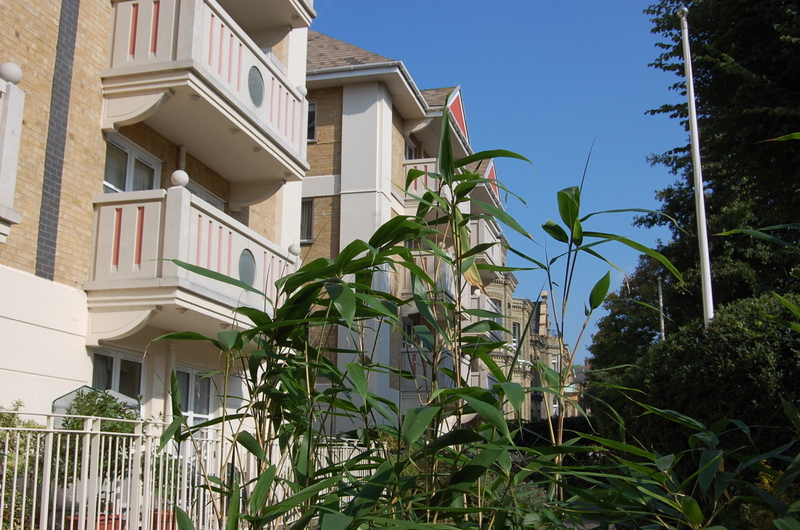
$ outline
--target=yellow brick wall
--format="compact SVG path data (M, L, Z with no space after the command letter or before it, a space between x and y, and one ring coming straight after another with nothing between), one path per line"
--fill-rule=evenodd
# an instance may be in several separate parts
M303 244L301 256L305 264L320 257L324 257L336 259L339 253L340 225L341 221L339 196L313 197L313 230L314 244Z
M393 189L392 191L402 196L405 189L404 160L405 156L405 139L403 135L403 120L396 108L393 109L392 132L392 156L391 177Z
M60 7L58 2L3 2L3 29L0 33L0 63L13 62L22 68L23 79L17 86L26 93L26 98L20 142L20 153L14 202L14 209L21 214L21 223L12 227L6 244L0 244L0 264L33 273L35 266L39 214L50 103L50 91L54 66Z
M308 143L307 158L311 168L308 174L312 176L341 174L342 114L343 110L343 91L341 87L309 91L307 98L310 101L316 101L316 141Z
M277 241L278 214L279 206L278 194L276 193L266 200L260 203L249 206L249 221L247 225L256 232L272 241ZM299 211L295 215L300 216Z

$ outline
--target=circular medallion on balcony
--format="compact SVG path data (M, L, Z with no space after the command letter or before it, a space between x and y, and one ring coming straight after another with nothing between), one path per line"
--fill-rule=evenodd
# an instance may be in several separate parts
M239 259L239 280L251 286L254 286L256 270L256 261L251 251L245 248L241 253Z
M263 100L264 90L264 83L262 75L256 66L252 66L249 71L248 78L248 83L249 93L252 101L256 107L260 106Z

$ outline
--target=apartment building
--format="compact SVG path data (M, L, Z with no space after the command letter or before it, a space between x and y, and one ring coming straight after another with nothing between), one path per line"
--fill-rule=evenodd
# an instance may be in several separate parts
M41 0L3 3L3 29L0 33L0 64L0 94L0 380L0 406L21 398L29 412L50 412L52 401L84 385L114 390L141 400L143 418L159 417L169 410L164 386L174 368L184 391L184 412L196 420L211 416L220 405L212 396L220 377L203 377L220 368L219 352L198 342L149 342L170 331L194 331L213 336L233 324L231 309L240 305L265 306L259 296L207 279L175 264L172 259L215 270L274 294L274 280L298 265L303 177L308 168L306 153L306 32L315 14L311 0Z
M310 111L307 152L310 168L303 185L302 255L304 260L326 257L335 258L340 249L355 239L367 239L382 224L397 215L414 214L421 194L427 185L434 185L433 179L419 178L407 195L405 191L405 178L411 167L437 173L437 160L444 107L449 104L453 155L458 158L473 154L460 87L419 90L404 64L316 32L309 30L307 86ZM419 374L424 370L422 355L403 333L385 326L376 331L370 342L375 344L373 360ZM420 405L420 390L424 401L426 378L403 379L396 375L374 373L370 380L371 391L400 404L402 409ZM471 244L497 243L477 256L478 262L500 265L505 263L502 233L496 222L488 218L473 221L470 231ZM450 296L459 296L464 306L501 312L501 308L481 289L466 289ZM419 264L447 290L452 284L452 273L434 268L434 260L421 255ZM409 276L387 273L386 285L399 296L411 297ZM472 193L482 201L501 207L498 188L482 183ZM487 385L491 382L487 371L476 363L469 370L470 383ZM402 314L404 327L410 329L421 322L413 308L405 307ZM481 271L484 286L503 277L499 272ZM351 347L345 333L333 339L340 349ZM486 178L495 178L495 166L491 164L481 169ZM351 361L348 354L338 353L339 364Z

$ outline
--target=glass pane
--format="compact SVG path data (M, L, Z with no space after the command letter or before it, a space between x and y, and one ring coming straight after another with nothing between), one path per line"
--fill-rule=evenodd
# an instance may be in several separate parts
M199 375L195 375L195 394L194 413L198 415L204 415L206 416L210 414L211 380L210 377L206 377Z
M185 372L177 371L176 373L181 399L181 411L185 413L189 412L189 404L191 397L189 392L190 386L190 374Z
M311 241L313 238L313 202L310 200L304 200L301 204L301 241Z
M138 362L122 359L120 361L119 392L135 399L138 399L141 393L141 376L142 364Z
M150 190L154 188L155 174L154 169L137 158L134 163L134 171L132 187L132 191Z
M308 107L308 125L307 140L316 140L316 102L309 102Z
M92 387L101 390L106 390L111 389L113 373L113 357L96 353L93 357L93 374Z
M125 191L125 178L127 167L128 156L126 152L118 148L112 144L108 143L107 145L106 164L104 178L104 192L118 192Z

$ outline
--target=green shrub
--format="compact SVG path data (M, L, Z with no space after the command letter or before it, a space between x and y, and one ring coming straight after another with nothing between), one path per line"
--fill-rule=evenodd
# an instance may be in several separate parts
M708 329L699 320L668 337L666 341L655 344L643 358L617 378L614 383L639 391L627 393L635 399L659 408L675 410L709 425L726 418L741 420L750 427L749 436L744 432L727 440L729 450L740 446L777 447L791 440L795 433L792 425L783 412L783 399L797 406L800 402L800 335L776 323L772 318L793 319L788 310L772 295L742 300L718 310ZM674 453L685 447L686 432L652 415L641 415L641 409L615 391L604 391L603 398L622 416L629 432L634 432L642 444L663 453ZM618 430L614 422L604 421L603 409L595 405L602 429L607 435ZM787 297L796 303L800 296Z

